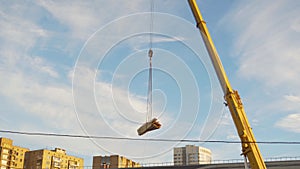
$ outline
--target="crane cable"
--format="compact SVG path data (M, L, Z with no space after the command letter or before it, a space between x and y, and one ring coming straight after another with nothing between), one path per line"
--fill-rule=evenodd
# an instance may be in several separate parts
M150 20L149 35L149 47L150 51L152 49L153 41L153 33L154 17L154 1L152 0L150 0Z
M146 122L150 121L151 120L153 116L152 107L152 58L153 52L151 48L148 53L149 59L149 72L148 87L147 105L147 117Z
M153 115L152 108L152 59L153 53L152 49L153 39L153 17L154 5L154 1L152 0L150 0L150 22L149 39L149 49L148 53L149 61L149 74L148 85L147 102L147 107L146 122L148 122L152 119Z

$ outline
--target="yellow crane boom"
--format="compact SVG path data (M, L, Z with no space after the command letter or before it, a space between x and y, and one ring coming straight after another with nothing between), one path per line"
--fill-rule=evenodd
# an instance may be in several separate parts
M188 0L191 9L204 42L209 55L222 88L226 102L228 106L239 136L241 141L242 147L242 155L248 158L250 165L252 169L267 169L263 159L257 144L253 133L245 113L243 105L240 97L237 91L232 89L218 54L210 35L208 29L204 20L196 3L196 0Z

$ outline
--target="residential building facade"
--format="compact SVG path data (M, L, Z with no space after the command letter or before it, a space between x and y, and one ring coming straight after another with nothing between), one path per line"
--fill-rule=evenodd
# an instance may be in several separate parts
M14 169L23 168L24 166L23 167L25 157L25 153L30 150L29 149L13 145L13 140L6 138L0 138L0 169Z
M53 149L55 150L49 150L45 149L30 151L26 152L25 158L24 169L83 169L84 160L81 158L76 157L68 155L67 155L65 150L58 148Z
M93 169L108 168L131 168L140 167L140 164L133 161L122 156L116 155L113 155L109 156L93 156Z
M206 164L210 164L212 160L212 157L211 152L209 149L202 147L191 145L187 145L184 147L175 147L173 151L173 155L174 165L187 165Z

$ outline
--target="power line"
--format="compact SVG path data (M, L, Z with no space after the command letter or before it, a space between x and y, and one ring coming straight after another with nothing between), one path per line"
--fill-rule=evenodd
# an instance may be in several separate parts
M180 142L201 143L217 143L232 144L236 144L241 143L241 141L227 140L205 140L185 139L174 139L148 138L132 138L124 137L104 136L99 136L83 135L63 134L52 133L34 132L13 131L9 130L0 130L0 133L15 134L23 135L36 136L58 137L78 138L87 139L97 139L116 140L120 140L139 141L143 141L164 142ZM293 145L300 145L300 141L258 141L256 142L243 142L246 143L251 143L268 144L272 144Z

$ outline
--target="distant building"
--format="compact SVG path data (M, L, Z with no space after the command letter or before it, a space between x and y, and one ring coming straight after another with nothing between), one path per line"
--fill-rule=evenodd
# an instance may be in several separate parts
M188 165L205 164L210 164L212 160L211 153L211 152L209 149L202 147L191 145L187 145L184 147L175 147L174 150L173 158L174 160L174 165Z
M116 155L113 155L109 156L93 156L93 169L108 168L131 168L140 167L140 164L133 161L122 156Z
M23 168L24 160L25 156L25 152L29 151L29 149L13 145L13 140L6 138L0 138L0 169L20 168Z
M65 150L58 148L53 149L55 150L48 150L44 149L31 151L26 152L25 158L24 169L83 169L84 160L81 158L76 157L67 155Z

